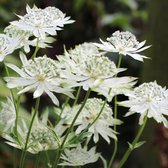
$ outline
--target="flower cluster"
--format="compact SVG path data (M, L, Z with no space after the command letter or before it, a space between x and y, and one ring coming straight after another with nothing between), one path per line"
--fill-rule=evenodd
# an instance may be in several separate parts
M4 60L5 56L6 56L14 52L14 51L17 47L19 44L19 38L14 38L9 36L5 34L0 34L0 62L2 62Z
M56 31L61 30L61 29L64 25L65 24L69 24L75 22L72 20L68 20L71 18L69 17L65 17L65 14L63 13L58 9L54 7L48 7L44 9L37 8L34 4L34 6L35 7L31 8L27 5L26 9L27 13L26 15L22 16L18 15L18 17L21 19L18 21L14 21L10 23L17 26L22 30L25 30L30 32L34 34L34 36L39 38L41 39L45 39L46 35L47 34L52 35L56 35Z
M81 148L83 147L79 144L76 148L69 149L65 149L64 152L64 154L62 154L61 159L64 161L58 165L60 165L65 166L63 165L68 166L82 166L87 164L96 162L98 159L100 155L100 154L95 152L96 147L92 147L89 151L87 151L87 147Z
M1 135L6 141L6 143L16 148L23 150L21 161L22 168L27 151L31 153L36 154L42 151L53 150L57 150L57 157L53 166L54 168L58 165L67 166L83 166L83 165L96 162L99 158L103 160L104 167L107 167L107 163L100 153L96 153L96 146L87 148L94 143L97 144L101 136L109 145L112 138L115 142L113 145L117 145L117 137L118 131L116 126L122 124L121 120L117 118L117 105L125 106L130 108L126 116L136 113L140 113L140 118L139 122L142 126L140 131L135 139L126 153L126 158L133 149L139 147L141 143L137 143L145 125L147 118L154 118L158 123L162 123L168 128L168 122L165 117L168 113L168 90L162 87L155 82L144 83L134 88L138 78L130 76L118 76L119 73L128 69L120 67L122 56L130 56L139 61L143 61L144 58L149 58L139 53L151 46L145 46L145 41L139 42L132 33L116 31L105 41L100 40L103 44L93 43L91 42L80 44L69 50L64 49L64 54L57 56L57 60L47 57L47 55L39 56L38 49L42 48L51 47L55 34L66 25L74 22L61 11L54 7L48 7L41 9L35 6L31 9L27 4L26 11L27 13L23 16L18 15L19 20L12 21L10 25L5 28L4 34L0 34L0 63L4 60L7 55L11 54L17 49L23 48L26 53L20 52L20 65L4 62L8 77L4 77L6 85L11 91L11 98L8 98L6 102L1 103L0 118L0 131ZM32 116L20 108L20 96L27 92L31 92L36 101L35 108L32 108ZM54 105L47 108L42 115L37 114L44 108L39 109L40 97L44 94L48 94ZM118 65L108 57L107 52L119 53ZM128 101L117 102L116 96L120 94L128 96ZM65 102L59 101L59 94L63 94L67 97ZM24 54L30 52L31 46L36 47L32 56ZM83 101L79 100L80 94L86 92L85 96L82 95ZM90 92L96 92L96 96L91 98ZM8 68L14 71L16 75L9 73ZM104 95L102 99L96 97L100 95ZM112 158L116 155L114 151ZM108 167L112 167L109 163ZM76 88L78 90L76 95Z
M109 136L110 137L116 139L116 132L110 127L113 126L115 124L121 124L121 121L113 118L113 113L111 107L107 104L106 104L103 109L103 103L104 103L102 99L95 98L92 98L88 99L82 111L76 121L75 126L77 126L76 133L77 134L79 134L87 129L88 129L88 131L93 137L94 142L97 143L99 139L99 133L109 144L110 142ZM64 124L68 125L66 126L70 125L70 124L77 113L81 105L76 105L72 107L71 107L68 105L67 105L64 110L61 116ZM60 111L57 107L56 109L56 113L60 114L61 110Z
M165 89L167 88L163 88L155 82L144 83L133 90L128 92L127 95L129 98L129 100L118 103L123 106L130 107L130 109L126 116L136 113L137 113L141 114L139 124L143 124L144 117L147 115L148 118L153 118L159 123L163 122L164 126L167 127L168 127L168 122L166 118L162 115L168 115L168 90Z
M33 95L35 99L36 98L40 96L45 92L51 98L54 103L58 105L59 104L58 100L54 94L51 92L62 93L69 95L67 96L73 97L71 93L69 88L62 87L63 83L65 86L66 80L59 78L59 76L57 70L57 62L45 56L36 58L32 60L27 60L26 56L22 53L21 52L20 57L20 58L22 62L22 68L19 68L13 64L7 64L7 66L17 72L20 76L21 77L6 77L5 79L7 82L7 86L10 88L25 87L25 88L19 91L18 94L24 93L28 91L33 89L35 90Z
M96 46L100 48L100 49L108 52L112 52L121 54L125 56L128 55L135 59L139 61L143 61L143 58L147 58L146 56L139 54L138 53L150 47L151 46L147 46L143 47L145 45L145 41L139 43L136 38L132 33L125 31L127 32L123 32L117 31L113 33L111 37L107 38L107 42L102 41L104 40L99 40L103 43L101 44L95 43Z

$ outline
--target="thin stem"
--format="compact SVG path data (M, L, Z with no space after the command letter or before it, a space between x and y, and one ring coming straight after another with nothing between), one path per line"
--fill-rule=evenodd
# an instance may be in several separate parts
M20 97L18 97L18 101L16 103L14 93L12 89L10 89L10 91L14 105L16 116L15 123L14 132L16 137L19 144L21 144L18 136L18 127L17 129L18 125L18 122L19 108ZM7 66L6 65L4 61L4 65L7 76L10 77L9 71Z
M56 157L56 160L55 160L53 168L57 168L58 166L59 161L62 151L64 145L68 136L72 129L74 125L76 120L81 112L86 103L86 102L89 97L91 90L89 89L86 94L83 102L81 106L73 120L70 126L67 131L62 143L60 146L58 153Z
M114 149L109 163L108 168L111 168L112 166L113 161L116 155L118 146L117 141L117 139L114 139ZM115 96L114 99L114 119L117 119L117 96ZM122 59L122 55L120 54L118 59L117 68L120 68ZM117 127L115 123L114 126L114 131L117 132ZM114 76L117 77L117 74Z
M120 53L117 65L117 68L120 68L122 59L122 55Z
M36 56L39 49L39 38L37 38L36 47L34 52L31 58L32 59L34 59Z
M75 100L73 104L73 108L75 106L79 98L79 97L81 90L81 86L79 86L76 96Z
M17 168L17 149L15 147L13 150L14 154L13 161L14 168Z
M117 152L118 144L117 145L117 141L118 140L114 139L114 148L113 153L110 160L108 167L109 168L111 168L113 161ZM117 119L117 96L115 96L114 99L114 119ZM114 129L115 133L117 131L117 127L115 123L114 125Z
M88 125L88 127L86 127L86 131L88 129L95 123L102 113L107 102L107 97L104 101L104 102L101 109L99 113L91 124Z
M61 118L63 112L70 99L70 97L67 97L63 106L61 110L61 112L59 116Z
M137 134L131 145L133 147L131 148L129 147L125 153L123 157L119 163L118 168L121 168L127 160L129 156L133 150L139 139L144 129L147 122L147 114L144 119L144 121L142 125L141 125Z
M47 165L51 165L51 162L47 151L45 151L45 153L47 161Z
M34 113L31 120L29 128L27 135L24 149L22 153L20 165L20 168L23 168L24 167L24 163L26 155L27 147L28 147L28 143L30 135L34 120L37 114L39 106L40 101L40 97L39 96L36 100L36 103Z
M40 153L38 153L36 159L35 164L35 168L38 168L39 166L40 157Z

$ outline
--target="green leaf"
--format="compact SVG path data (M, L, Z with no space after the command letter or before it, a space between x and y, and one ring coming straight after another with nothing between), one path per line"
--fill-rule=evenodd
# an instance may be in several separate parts
M140 147L141 146L145 143L147 142L145 141L141 141L137 143L133 146L131 143L127 142L129 146L130 149L133 150Z

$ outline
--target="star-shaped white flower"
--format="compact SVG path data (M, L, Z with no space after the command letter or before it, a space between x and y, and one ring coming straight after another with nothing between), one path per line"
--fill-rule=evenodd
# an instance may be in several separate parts
M93 43L102 50L108 52L112 52L121 54L125 56L128 55L135 59L139 61L143 61L143 58L149 58L143 55L139 54L139 52L141 52L145 50L151 46L147 46L143 47L144 46L146 41L138 42L135 36L131 33L127 31L125 32L123 32L117 31L113 33L111 37L107 38L107 41L100 40L102 44L97 43Z
M18 94L21 94L31 90L35 90L33 94L34 98L40 97L44 92L52 99L53 103L57 105L59 104L58 100L54 94L53 93L53 92L58 93L62 93L67 95L71 97L73 97L72 92L71 94L71 89L64 87L64 86L69 83L65 80L60 78L57 69L57 65L56 61L46 57L47 56L40 57L33 59L27 60L26 56L22 53L21 52L20 56L22 63L22 68L18 68L18 67L12 64L7 64L7 66L17 72L20 76L21 77L5 77L5 79L7 83L7 87L12 88L25 87L19 91Z
M65 149L63 154L61 156L62 162L58 165L69 166L82 166L87 164L96 162L99 159L100 155L99 153L96 153L96 147L93 147L89 150L87 150L87 147L81 148L83 147L79 144L77 147L70 149Z
M94 121L96 119L100 112L102 108L104 101L100 99L96 98L92 98L87 100L86 105L85 105L80 117L79 117L81 121L80 123L78 122L77 121L78 125L76 132L77 134L81 132L83 130L87 128L90 124L94 123L90 128L89 126L88 132L92 133L94 142L97 143L99 139L99 135L101 135L109 144L110 142L110 138L117 139L116 134L116 132L110 127L113 126L115 124L121 124L121 121L113 118L113 113L112 109L107 103L105 106L101 114L98 119L94 122Z
M0 34L0 62L2 62L6 56L14 52L14 51L18 46L20 42L18 41L21 39L14 37L16 38L9 37L8 35L4 34Z
M34 4L34 6L35 7L31 8L27 5L26 10L27 12L28 13L23 16L18 15L18 17L21 19L18 21L14 21L10 23L17 26L20 28L20 29L32 32L36 38L37 37L45 40L46 34L52 35L56 35L56 31L61 30L61 29L64 25L65 24L69 24L75 22L72 20L70 20L69 21L70 17L65 17L65 14L63 13L58 9L54 7L47 7L44 9L37 8Z
M43 39L32 38L33 36L32 32L20 29L19 27L11 24L12 25L7 26L4 30L5 34L14 39L16 38L17 39L18 37L19 41L18 47L17 45L16 48L21 48L23 47L25 52L27 53L30 52L30 46L36 47L38 41L38 47L42 48L51 47L48 44L53 42L54 40L54 38L50 37L45 37L47 38Z
M12 97L8 98L10 97L8 97L6 102L2 102L1 105L2 109L0 111L0 132L12 131L15 125L16 114L14 105Z
M165 89L167 88L163 88L155 82L144 83L134 89L126 94L129 98L129 100L121 102L119 102L119 105L123 106L128 107L130 108L128 114L127 112L126 116L136 113L138 113L142 116L140 116L139 124L142 124L145 116L147 115L148 118L153 118L159 123L163 122L164 126L168 127L168 122L164 115L168 115L168 90Z

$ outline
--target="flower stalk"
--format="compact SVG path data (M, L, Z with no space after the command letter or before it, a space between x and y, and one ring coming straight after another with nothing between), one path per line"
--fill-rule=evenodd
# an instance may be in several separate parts
M26 138L25 146L21 156L21 159L19 168L23 168L24 167L24 163L25 159L28 146L29 139L31 132L33 126L34 120L38 112L38 110L40 102L40 98L37 98L36 101L35 109L32 117L28 131Z
M60 147L58 151L58 153L55 160L53 167L53 168L57 168L58 166L59 161L62 151L63 148L67 138L73 127L75 123L75 122L79 115L85 105L86 102L89 97L91 90L89 89L86 94L83 102L81 106L73 120L70 126L67 131L62 143L61 143Z
M140 137L141 136L144 129L146 125L147 121L147 114L144 119L144 123L140 126L139 130L135 138L131 144L131 148L129 147L125 153L123 157L119 163L118 168L122 168L125 163L127 160L129 156L134 149Z

